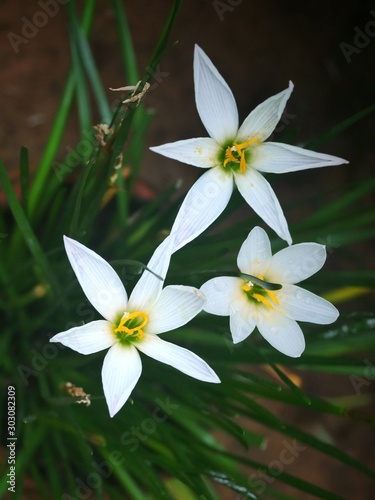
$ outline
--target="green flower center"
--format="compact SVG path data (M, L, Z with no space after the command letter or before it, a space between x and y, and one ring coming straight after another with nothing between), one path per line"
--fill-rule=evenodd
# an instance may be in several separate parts
M225 170L228 168L236 172L244 173L251 160L251 149L249 146L254 143L261 140L257 138L254 138L239 144L235 142L232 142L224 146L220 154L219 160Z
M241 288L245 293L248 299L254 302L260 303L271 309L273 309L276 305L280 305L279 301L275 292L271 290L265 288L260 284L249 281L247 283L241 286ZM260 280L264 281L264 277L260 275L256 277Z
M114 327L113 331L116 337L121 344L127 345L140 340L144 337L144 333L143 329L148 322L148 315L144 312L137 311L132 313L125 312L120 321L118 325Z

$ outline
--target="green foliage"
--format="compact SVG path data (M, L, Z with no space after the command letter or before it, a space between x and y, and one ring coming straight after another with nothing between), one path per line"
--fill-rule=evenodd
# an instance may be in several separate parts
M47 341L51 335L96 317L75 280L62 246L63 233L86 243L110 261L127 286L132 287L158 243L171 226L180 200L174 200L176 186L169 187L153 201L132 213L130 203L140 167L145 134L150 118L142 103L120 104L111 112L87 37L95 14L95 1L87 1L80 21L73 1L67 3L72 61L61 102L36 175L30 185L27 149L21 148L20 161L21 197L17 198L2 162L0 162L0 180L12 219L5 212L0 219L0 230L9 235L0 244L1 311L3 316L0 339L2 358L2 394L6 395L6 387L13 384L17 393L17 499L22 497L22 487L32 481L42 498L77 498L77 491L93 490L95 498L169 499L218 498L214 484L224 484L242 498L259 498L255 483L248 478L251 470L267 471L268 465L251 459L253 449L263 448L269 429L331 458L375 480L374 471L339 448L280 419L267 408L270 401L299 407L301 411L329 414L373 427L375 419L356 408L358 395L374 376L375 316L367 312L366 293L373 290L374 272L367 270L322 272L308 281L307 288L325 294L350 286L348 300L356 287L364 290L362 311L342 314L338 323L329 327L304 326L308 349L300 359L286 358L254 335L243 346L234 346L229 338L227 318L215 317L202 313L192 323L173 333L173 340L202 356L220 376L221 385L204 384L146 358L143 375L126 406L110 420L99 379L103 353L86 357ZM350 245L373 238L375 211L359 201L375 190L375 180L364 180L292 228L295 241L315 240L318 234L330 251L351 253ZM199 286L206 280L219 274L236 272L235 259L239 247L257 219L248 218L219 231L223 216L212 229L173 257L167 282ZM74 184L65 183L73 169L66 158L57 169L50 168L56 157L74 98L77 103L80 127L92 138L92 152L74 166ZM305 393L290 373L302 376L308 372L321 372L350 379L353 389L344 404ZM139 73L122 2L112 0L126 80L135 85ZM170 49L169 36L181 3L176 0L136 92L142 92L166 51ZM321 487L282 471L267 492L268 498L282 498L276 487L281 481L296 488L295 499L301 491L322 499L339 498ZM113 130L103 133L103 144L94 139L92 115L87 95L92 90L101 121ZM340 124L320 139L328 140L375 108L371 107ZM69 382L91 394L92 405L88 407L69 393ZM229 438L247 453L233 454L223 444ZM131 176L125 180L120 173L125 161L133 166ZM226 218L236 211L240 201L235 196L225 214ZM8 487L3 462L0 495L4 495ZM263 425L263 432L250 430L252 421ZM95 229L98 223L105 221L99 237ZM109 191L116 195L102 208ZM2 411L1 429L6 429L5 415ZM131 131L133 139L124 148ZM274 250L281 243L273 240Z

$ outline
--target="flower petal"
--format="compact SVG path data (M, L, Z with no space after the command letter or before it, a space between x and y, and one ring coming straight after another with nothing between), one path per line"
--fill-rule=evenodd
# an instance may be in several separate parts
M244 173L235 173L235 181L239 191L246 201L253 209L279 236L290 244L292 242L287 223L279 202L273 190L267 180L259 172L249 167Z
M104 359L102 370L102 378L103 388L111 418L117 413L126 402L140 377L142 370L141 360L136 348L132 345L126 347L116 342L110 349Z
M184 199L174 222L171 232L175 239L173 252L178 250L198 236L218 218L227 205L233 190L233 180L231 175L225 174L219 166L208 170L199 178L191 188Z
M284 173L328 166L338 165L349 162L341 158L330 155L319 153L298 147L280 143L269 142L264 143L253 149L251 161L251 166L259 171L273 173Z
M283 285L283 287L278 293L278 298L280 302L283 313L290 318L299 321L303 321L318 324L330 324L337 320L339 313L337 309L329 302L313 293L294 285Z
M194 378L207 382L220 383L220 380L215 373L206 362L189 350L163 340L159 337L155 335L146 335L142 341L137 344L138 349L145 354L158 361L165 363Z
M260 333L275 349L288 356L295 357L299 357L305 349L305 340L301 329L296 321L280 314L275 311L264 308L263 314L258 314L258 321L257 326Z
M231 303L230 308L230 330L232 335L233 343L235 344L240 342L247 338L253 331L256 325L255 319L252 314L252 309L254 306L244 297Z
M150 148L151 150L164 156L170 158L201 168L206 168L218 166L220 163L218 157L220 150L220 148L216 141L210 138L195 138L191 139L183 140Z
M106 319L111 322L115 321L118 316L126 310L127 302L127 294L121 281L114 269L101 257L93 251L80 243L70 238L64 236L64 244L68 258L84 293L95 309Z
M92 354L108 348L109 347L114 344L115 340L110 323L104 320L97 320L84 325L83 326L75 327L55 335L50 340L50 342L59 342L68 347L82 354Z
M271 263L272 255L270 241L265 231L259 227L254 227L242 245L239 252L237 260L237 265L241 272L255 276L264 276L268 269Z
M145 330L152 334L158 334L172 330L184 325L197 315L202 309L205 302L205 297L200 291L193 287L185 286L172 285L164 288L149 314L149 321Z
M325 262L326 258L326 250L324 245L311 242L312 243L300 243L283 249L276 253L272 258L271 265L267 273L267 278L271 281L278 283L297 283L306 279L314 274L321 269Z
M260 141L264 141L271 135L280 119L285 108L287 100L288 100L293 90L294 86L292 82L289 82L289 87L285 90L269 98L258 106L250 113L241 126L237 135L237 139L242 142L256 137L260 139Z
M162 289L165 277L167 273L170 261L174 238L170 234L156 249L147 266L150 271L145 269L141 277L134 288L129 299L128 311L149 311L158 298Z
M228 140L235 138L238 128L238 112L234 97L229 87L208 57L200 47L196 44L194 55L194 74L195 96L197 109L203 124L211 137L220 144Z
M242 279L234 277L218 277L209 280L201 286L201 290L206 297L206 302L203 308L203 310L211 314L222 316L228 316L230 313L230 305L232 301L238 298L242 295L241 286L244 283Z

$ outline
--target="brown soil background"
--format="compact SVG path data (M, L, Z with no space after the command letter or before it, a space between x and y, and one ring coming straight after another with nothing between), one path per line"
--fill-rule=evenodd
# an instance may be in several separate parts
M146 104L156 112L148 136L148 146L181 139L206 135L195 108L192 75L193 46L196 42L207 52L234 92L242 119L260 102L285 88L291 79L296 87L288 104L288 113L294 116L289 126L296 134L292 141L297 144L318 136L348 117L374 103L375 9L374 3L349 1L334 2L265 0L261 2L233 0L214 1L186 0L170 39L180 42L163 60L160 69L169 75L147 96ZM18 157L20 145L28 146L32 168L36 168L46 141L62 91L70 60L66 16L63 8L15 53L8 39L9 32L21 34L23 15L30 19L41 9L36 1L2 0L0 17L0 155L17 184ZM332 188L348 191L353 182L372 174L374 163L374 122L371 114L319 150L349 159L349 165L286 175L276 190L282 205L320 191L322 203ZM370 466L375 466L374 435L369 425L299 411L274 404L268 406L283 419L330 441ZM285 471L302 477L347 499L372 499L374 484L367 478L318 453L306 450ZM91 38L92 48L106 88L137 83L124 80L111 3L98 1L98 12ZM146 65L172 2L125 1L141 72ZM184 180L183 189L187 190L198 174L194 168L164 158L145 150L141 178L151 188L157 190L179 178ZM353 396L354 390L349 380L311 374L304 377L303 384L307 392L324 397ZM267 464L278 458L283 448L283 437L268 433L268 444L264 450L240 451L236 443L225 443L234 451L239 451ZM367 28L372 34L351 56L349 63L342 52L342 42L354 46L355 31ZM77 123L72 120L64 138L64 145L75 145L79 132ZM353 268L363 268L363 259L372 266L372 253L360 246L355 252L360 258ZM220 492L222 499L235 500L236 494L223 488ZM243 422L244 426L259 430L253 423ZM302 215L294 212L289 219L300 219ZM217 11L224 5L228 7L220 16ZM301 500L313 497L298 493ZM373 393L373 382L366 390ZM283 492L293 492L287 487L283 487Z

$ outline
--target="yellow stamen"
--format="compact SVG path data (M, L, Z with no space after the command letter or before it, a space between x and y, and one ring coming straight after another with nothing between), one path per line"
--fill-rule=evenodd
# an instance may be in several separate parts
M275 292L274 292L270 290L265 290L267 294L268 294L270 298L275 304L280 305L280 303L276 296ZM258 275L257 277L262 280L264 281L264 277L262 275Z
M273 309L275 305L280 305L280 303L275 292L262 287L261 285L255 285L250 281L240 287L246 293L250 292L250 296L257 300L259 302L263 304L272 309ZM264 281L264 277L261 275L257 275L257 278ZM268 296L267 298L266 293Z
M233 149L229 146L228 146L225 153L225 159L223 165L225 168L228 162L233 162L237 163L238 161L238 159L234 157L232 150Z
M275 293L275 292L268 290L266 290L266 291L270 298L275 304L280 305L279 299L278 301L276 294Z
M118 332L124 333L128 336L132 336L137 337L141 340L144 336L144 333L142 329L148 322L148 315L143 312L137 311L132 313L125 313L120 322L118 326L113 329L114 333L120 333ZM136 318L142 318L143 321L139 324L133 327L124 326L129 323Z
M242 289L246 292L251 291L253 285L246 284L242 286L241 285L241 289Z
M225 152L225 159L222 166L226 167L229 162L238 163L240 164L240 172L242 173L246 171L246 164L245 151L247 147L255 142L259 142L261 140L258 138L254 138L240 144L234 143L233 146L228 146ZM234 156L235 151L238 157Z
M262 295L257 293L253 293L252 295L257 301L262 303L268 307L272 309L274 308L273 304L265 297Z

